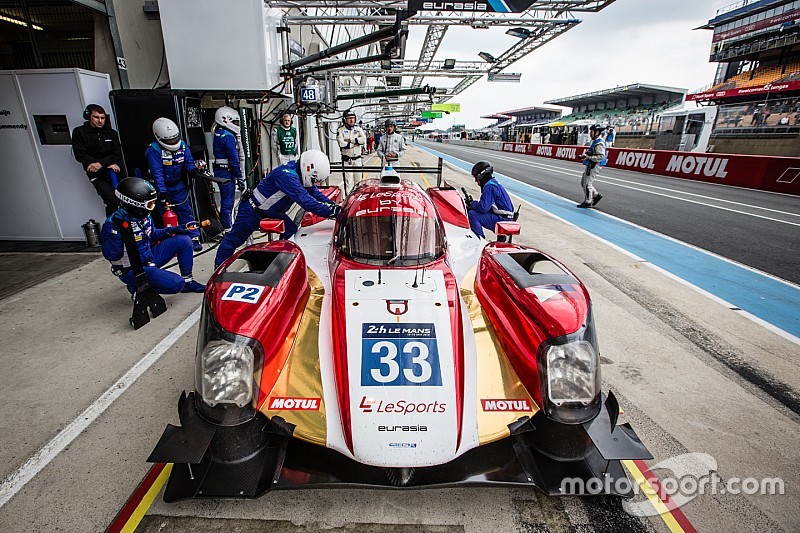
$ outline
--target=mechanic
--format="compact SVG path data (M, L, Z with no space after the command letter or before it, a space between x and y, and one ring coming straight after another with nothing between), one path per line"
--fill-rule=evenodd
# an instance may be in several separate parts
M203 292L206 287L193 279L193 248L189 233L194 222L160 229L154 227L150 214L156 205L157 193L154 187L143 179L131 177L122 180L115 191L121 207L107 218L102 228L100 237L103 256L112 264L112 273L124 283L131 294L135 294L136 288L135 278L121 232L122 225L127 222L131 225L148 283L160 294ZM159 268L177 256L181 275Z
M102 106L95 104L89 104L83 112L84 124L72 130L72 144L74 157L83 167L91 183L104 203L107 218L118 209L118 201L115 195L116 182L110 171L115 173L119 179L125 178L122 174L122 157L119 137L117 132L110 127L105 110Z
M392 118L385 121L386 132L381 138L377 148L377 154L381 157L383 164L387 165L397 161L405 154L406 148L405 140L402 134L396 132L396 123Z
M470 229L480 238L485 238L484 229L494 231L496 223L501 221L512 220L514 216L514 207L506 190L493 176L493 167L488 161L479 161L472 167L471 174L481 188L481 195L478 201L470 201L467 206Z
M362 153L364 148L367 143L367 139L362 127L356 124L356 114L351 110L347 110L343 116L343 125L338 128L337 135L337 142L341 152L344 180L344 192L348 196L356 186L363 178L363 173L354 171L354 167L362 167ZM350 170L343 170L349 168Z
M583 202L577 205L578 208L589 208L594 206L602 199L602 195L598 192L594 186L594 181L598 178L600 166L606 166L607 158L606 144L602 137L604 127L599 124L595 124L589 127L590 136L592 140L587 150L579 156L579 160L586 166L581 179L581 185L583 189L585 197Z
M293 117L288 112L282 115L279 125L273 128L271 138L273 151L275 151L280 165L283 165L289 162L297 159L297 133L296 129L292 124Z
M152 129L156 140L149 145L145 154L148 167L149 180L155 187L158 195L157 210L162 215L167 209L168 202L183 225L194 220L187 184L183 176L183 169L193 178L206 164L201 161L196 164L187 145L181 139L177 125L170 119L162 117L154 121ZM189 234L192 240L194 251L202 251L198 229L191 229Z
M215 113L215 123L213 149L215 160L213 165L214 175L220 178L228 179L227 183L219 184L221 201L220 210L220 220L223 230L229 230L232 225L232 214L236 188L244 192L245 184L240 164L237 137L240 133L240 121L238 113L232 108L226 106L218 109Z
M302 153L299 162L292 161L278 167L265 176L253 191L244 193L232 228L225 236L219 246L215 261L215 268L228 259L235 251L258 228L262 218L271 218L284 219L285 231L279 238L287 239L297 231L297 227L287 212L296 203L309 212L321 217L335 219L341 212L342 207L330 201L314 184L327 179L330 174L330 163L327 155L318 150L309 150Z

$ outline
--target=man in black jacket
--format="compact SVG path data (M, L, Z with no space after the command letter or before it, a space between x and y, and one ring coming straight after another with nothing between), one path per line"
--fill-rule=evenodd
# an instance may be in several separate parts
M90 181L105 204L106 216L113 214L119 207L115 192L116 182L112 179L111 170L116 174L118 181L125 177L122 173L122 159L121 148L118 133L108 125L105 110L97 104L89 104L84 112L85 123L75 128L72 133L72 141L74 157L84 168Z

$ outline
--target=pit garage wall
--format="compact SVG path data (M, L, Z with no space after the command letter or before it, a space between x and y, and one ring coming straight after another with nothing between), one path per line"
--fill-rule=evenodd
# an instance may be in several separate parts
M607 167L614 168L756 189L800 196L800 158L756 155L747 155L712 153L698 153L618 148L610 148ZM582 146L530 144L477 141L481 147L504 151L578 162L578 156L586 149ZM477 145L470 141L453 141L454 144Z

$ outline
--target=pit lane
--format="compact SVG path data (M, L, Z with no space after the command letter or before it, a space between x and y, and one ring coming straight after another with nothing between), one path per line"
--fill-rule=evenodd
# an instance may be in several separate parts
M567 223L525 205L521 218L523 232L518 241L550 252L582 278L593 298L603 359L604 387L616 391L628 419L656 457L649 465L689 452L706 452L717 460L719 474L726 478L780 476L785 480L785 496L699 495L680 508L698 530L741 529L798 529L800 516L797 505L798 416L711 356L711 352L750 362L758 375L780 376L793 394L800 390L797 345ZM10 477L109 388L144 356L149 354L196 310L200 300L191 294L168 297L169 312L136 333L127 326L130 302L125 291L109 273L106 262L99 260L17 294L18 299L0 300L0 310L7 319L0 327L6 346L1 355L6 371L0 379L7 398L6 417L0 422L5 444L0 450L1 494L7 495ZM167 505L156 496L141 521L140 530L203 530L235 527L281 531L301 531L339 528L351 531L409 531L676 530L659 517L631 517L616 499L605 498L547 498L530 489L472 488L415 491L321 490L275 492L253 501L200 500ZM192 388L195 328L189 327L134 382L125 382L126 390L22 486L1 506L0 527L3 531L56 530L98 530L107 528L149 469L144 460L167 423L177 424L176 402L181 390ZM447 168L445 179L476 192L476 187L466 175ZM211 253L196 263L197 278L205 279L211 274ZM427 154L412 148L408 157L425 166L434 163Z

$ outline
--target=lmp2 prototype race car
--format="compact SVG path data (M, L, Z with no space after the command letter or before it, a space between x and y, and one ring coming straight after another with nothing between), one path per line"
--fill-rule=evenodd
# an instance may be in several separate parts
M412 488L488 484L534 486L549 494L560 495L564 478L624 479L621 459L648 459L652 457L628 424L617 424L619 406L613 394L601 395L599 351L587 288L564 266L541 251L511 243L511 235L520 233L517 222L500 222L495 230L506 242L487 242L470 232L465 202L449 185L424 189L387 168L378 179L365 179L344 202L342 215L335 222L307 214L295 239L251 245L219 266L207 285L198 334L195 390L179 400L180 428L169 424L148 461L174 463L164 498L167 502L193 497L255 497L270 489L331 486ZM261 229L282 231L282 221L263 220ZM610 483L606 492L626 497L630 493Z

